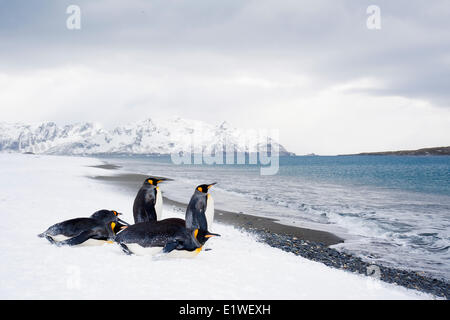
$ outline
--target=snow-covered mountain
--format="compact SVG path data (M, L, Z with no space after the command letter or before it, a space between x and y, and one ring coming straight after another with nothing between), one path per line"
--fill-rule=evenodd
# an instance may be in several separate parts
M0 152L26 152L52 154L78 155L101 154L169 154L177 152L218 152L222 150L252 153L278 147L280 154L291 154L276 141L276 137L271 138L269 133L256 130L245 130L234 128L225 122L219 125L211 125L200 121L175 118L173 119L155 120L149 119L117 127L112 130L106 130L100 124L86 123L81 123L59 126L53 122L48 122L37 124L9 123L0 123Z

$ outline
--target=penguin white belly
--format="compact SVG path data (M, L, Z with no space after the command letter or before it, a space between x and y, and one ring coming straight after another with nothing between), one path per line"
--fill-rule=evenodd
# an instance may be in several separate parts
M176 258L189 258L194 257L202 250L198 249L193 251L181 250L174 250L166 254L162 253L162 247L143 247L137 244L132 243L130 244L126 244L126 245L131 252L136 255L143 256L144 256L148 255L153 256L161 254L165 256L165 257Z
M202 249L198 249L193 251L181 250L174 250L167 254L168 257L173 258L192 258L197 256L201 250Z
M109 242L105 240L89 239L88 240L76 246L101 246ZM110 243L112 243L111 241Z
M156 189L156 196L155 209L157 217L157 221L161 220L162 216L162 207L163 205L162 194L158 186Z
M84 242L76 246L99 246L103 245L108 242L104 240L91 239L89 239ZM72 238L62 235L54 235L56 236L51 236L54 241L59 242Z
M214 201L213 197L209 194L208 193L207 202L205 213L206 218L208 227L208 231L211 231L214 218Z
M141 256L148 255L155 255L161 252L162 248L163 247L143 247L138 244L132 243L128 243L130 244L126 244L127 248L134 254Z
M58 242L63 241L71 238L63 235L56 235L54 236L50 236L52 239Z

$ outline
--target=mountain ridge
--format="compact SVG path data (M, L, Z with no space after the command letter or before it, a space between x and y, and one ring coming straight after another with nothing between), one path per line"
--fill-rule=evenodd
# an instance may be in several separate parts
M129 154L158 154L162 155L183 152L210 152L215 153L224 150L248 153L271 150L277 146L281 155L293 155L294 153L288 151L277 141L268 134L263 134L255 130L247 130L235 128L225 121L216 126L196 120L177 118L155 120L149 118L137 122L120 125L108 130L98 123L86 122L58 125L54 122L46 122L29 124L0 122L0 152L15 152L45 154L74 155Z
M404 150L394 151L374 152L366 152L354 154L346 154L349 155L450 155L450 146L444 146L442 147L434 147L424 148L413 150Z

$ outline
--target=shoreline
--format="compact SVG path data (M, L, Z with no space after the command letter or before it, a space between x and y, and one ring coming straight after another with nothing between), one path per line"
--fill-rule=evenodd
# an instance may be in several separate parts
M279 220L264 217L260 217L249 214L232 212L215 208L215 213L214 220L219 223L231 225L237 228L241 228L251 232L259 232L266 231L279 234L284 234L300 240L310 241L320 243L327 246L343 243L343 239L329 232L276 223ZM109 176L97 176L93 178L97 180L113 182L119 183L133 191L137 191L140 187L145 179L147 175L139 174L123 174ZM185 211L188 203L176 201L164 196L163 198L164 204L173 205ZM105 165L95 166L103 169L110 169Z
M334 234L324 231L304 228L300 227L281 224L277 222L279 220L264 217L260 217L253 215L242 213L236 213L219 209L215 209L214 221L220 223L231 225L238 228L244 229L250 232L268 232L280 234L284 234L293 238L308 241L320 243L326 246L330 246L336 244L342 243L345 241ZM184 212L186 210L187 204L169 199L164 197L165 203L181 208Z
M368 262L358 257L346 252L339 251L328 246L344 242L344 240L333 234L328 232L286 225L277 223L275 219L215 209L215 221L232 226L255 235L258 241L265 243L272 247L301 256L307 259L325 264L330 267L368 276L371 269L375 266L379 268L380 272L379 280L389 283L432 294L438 298L450 299L450 284L442 279L437 279L430 275L420 272L393 268ZM131 192L137 192L147 176L142 174L126 173L120 173L113 175L101 175L89 178L109 183L117 183L127 188ZM164 197L164 203L185 210L187 204ZM93 167L109 170L117 170L119 166L106 164Z

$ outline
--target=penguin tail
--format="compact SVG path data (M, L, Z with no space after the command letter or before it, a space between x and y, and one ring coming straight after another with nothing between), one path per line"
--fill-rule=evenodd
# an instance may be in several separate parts
M46 236L46 232L43 232L43 233L36 235L40 238L44 238Z

